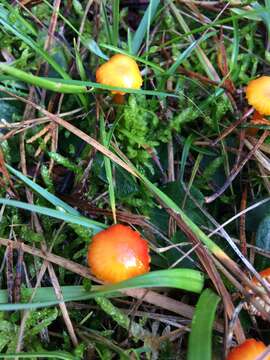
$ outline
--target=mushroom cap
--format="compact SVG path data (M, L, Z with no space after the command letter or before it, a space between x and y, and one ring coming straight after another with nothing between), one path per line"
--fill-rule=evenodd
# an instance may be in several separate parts
M249 104L249 105L253 106L255 110L257 110L260 114L265 115L270 115L270 76L263 76L251 81L250 81L247 87L246 92L246 97Z
M88 249L88 263L93 274L99 279L107 283L114 283L126 280L133 277L149 272L150 268L150 262L149 249L147 241L141 237L139 233L133 230L128 226L116 224L100 232L93 237Z
M260 272L259 271L260 276L264 278L266 281L270 283L270 268L267 268L265 269ZM259 280L258 282L257 278L253 277L252 280L252 282L256 284L257 285L259 284Z
M247 339L245 342L238 346L232 349L228 355L227 360L255 360L258 356L262 354L266 348L265 344L264 343L260 341L256 341L255 339ZM264 359L266 360L270 360L270 356L269 356Z
M270 307L266 301L258 295L254 294L252 290L247 286L246 285L246 289L252 296L261 307L264 308L265 312L270 313ZM251 315L261 316L264 320L265 317L263 313L262 313L251 303L247 304L246 302L245 307ZM264 278L270 285L270 268L265 269L259 273L263 279ZM265 292L265 290L261 283L258 281L256 277L253 277L252 280L253 284L260 288L261 292Z
M126 55L120 54L113 55L109 60L98 68L96 72L96 82L106 85L134 89L140 89L142 83L142 79L139 68L135 60ZM113 89L112 94L119 94L123 95L125 92L114 90Z

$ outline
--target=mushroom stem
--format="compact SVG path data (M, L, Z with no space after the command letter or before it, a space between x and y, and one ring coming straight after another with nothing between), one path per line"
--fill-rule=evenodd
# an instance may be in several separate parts
M116 104L124 104L125 102L125 95L119 94L115 94L113 97L113 102Z

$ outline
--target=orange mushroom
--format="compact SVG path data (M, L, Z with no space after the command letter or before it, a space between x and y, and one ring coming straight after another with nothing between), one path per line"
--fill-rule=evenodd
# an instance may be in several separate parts
M262 342L261 341L257 341L254 339L247 339L245 342L238 346L232 349L228 355L226 360L256 360L258 356L262 354L265 350L266 349L266 345ZM265 357L265 360L270 360L270 356L266 356L268 357Z
M150 268L150 262L149 249L147 241L141 237L139 233L133 230L128 226L117 224L109 227L109 228L98 233L94 236L88 250L88 263L93 274L99 279L107 283L115 283L149 272Z
M140 89L142 84L142 79L139 68L135 60L128 56L123 54L118 54L113 56L105 63L98 68L96 72L96 82L106 85L125 88L132 89ZM114 99L118 104L123 102L125 92L116 90L110 91L115 95Z
M267 268L265 269L260 272L259 271L260 276L266 280L266 281L270 283L270 268ZM252 282L256 285L260 285L260 282L256 279L258 278L253 277Z
M263 316L257 309L253 304L246 304L245 307L251 315L262 316L260 317L264 318ZM269 313L270 311L270 307L262 298L257 295L253 295L255 300L263 307L265 311ZM267 281L270 285L270 268L267 268L265 269L259 273L261 277ZM265 290L261 283L256 279L258 278L253 277L252 280L253 283L260 288L261 291L265 292ZM250 292L249 293L253 294L252 290L248 288L246 289Z
M246 97L249 104L250 105L257 111L262 115L270 115L270 76L262 76L258 78L249 82L249 83L246 90Z

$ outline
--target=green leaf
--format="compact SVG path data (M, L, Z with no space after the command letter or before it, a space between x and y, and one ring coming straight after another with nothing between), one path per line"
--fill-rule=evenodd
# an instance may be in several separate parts
M205 289L201 295L198 302L196 306L195 312L193 316L191 328L191 332L189 336L188 349L188 353L187 360L212 360L212 333L215 314L220 297L213 292L213 291L209 289Z

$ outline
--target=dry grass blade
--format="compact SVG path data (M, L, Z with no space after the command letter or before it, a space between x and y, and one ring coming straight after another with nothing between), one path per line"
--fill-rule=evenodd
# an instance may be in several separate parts
M244 256L247 257L247 243L246 239L245 226L246 222L245 213L243 213L240 217L240 222L239 226L240 234L240 238L241 250ZM241 212L245 211L247 203L247 186L245 186L242 196L241 203Z
M219 142L228 136L234 129L245 121L254 111L254 110L255 109L251 108L247 111L246 111L244 115L229 126L219 137L212 142L212 146L216 146L218 143Z
M176 222L179 227L186 235L191 242L195 245L200 244L196 249L197 256L199 257L201 262L212 281L218 292L222 297L226 314L230 320L232 318L234 311L234 306L231 299L230 295L225 286L206 248L204 248L200 242L182 220L179 215L174 213L174 211L170 209L166 209L170 216L175 219ZM245 335L240 322L239 319L236 324L235 331L235 335L239 343L242 343L245 339ZM164 204L160 203L164 206L165 208Z
M22 314L21 321L18 333L18 337L16 349L16 352L20 352L20 350L22 347L23 343L23 339L26 323L28 317L30 313L30 311L28 310L24 310ZM31 302L34 297L36 293L37 288L39 287L42 279L46 271L48 263L46 262L48 261L44 261L37 276L37 278L35 286L33 289L32 295L28 301Z
M78 194L74 194L70 195L63 195L59 197L69 204L76 207L80 210L90 215L95 217L100 215L112 218L113 216L112 211L105 209L101 209L92 205L90 201L85 199L78 199ZM116 210L116 216L120 222L129 223L134 225L138 225L142 227L146 227L151 228L151 227L146 221L146 217L142 215L134 214L128 211Z
M13 266L13 248L12 243L8 243L7 247L6 258L6 274L7 280L8 298L9 302L13 302L13 291L14 285Z
M256 144L251 150L247 156L243 159L241 163L236 166L238 167L233 170L223 186L215 193L212 195L205 198L205 202L208 203L212 202L218 198L230 185L242 169L244 166L251 158L263 143L268 136L269 135L269 131L265 131L260 138Z
M15 196L16 192L15 188L14 187L13 183L8 171L7 171L5 163L3 151L2 150L0 146L0 173L2 173L4 178L4 180L1 179L1 183L6 187L6 191L13 197ZM5 181L4 181L5 179L8 183L10 187L10 188L5 185Z
M56 123L62 126L83 140L87 143L95 148L116 163L122 167L134 176L137 177L137 176L133 169L120 159L113 153L97 141L86 134L85 133L66 121L55 115L49 112L40 106L29 100L27 100L6 90L1 89L1 91L20 100L25 103L40 111L50 119Z
M61 288L54 270L52 265L50 262L48 265L48 269L52 284L55 290L56 296L59 301L61 301L59 304L66 326L72 342L74 346L78 346L78 341L71 321L66 305L63 301L63 294L62 296Z
M268 157L263 154L263 151L269 153L269 149L267 145L268 144L262 144L259 149L255 151L254 156L263 168L269 172L270 172L270 162ZM248 139L245 139L244 142L246 146L249 150L253 149L254 145L255 145L256 141L254 138L248 137Z

